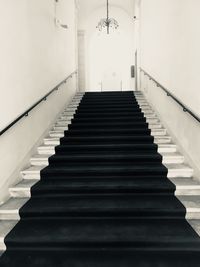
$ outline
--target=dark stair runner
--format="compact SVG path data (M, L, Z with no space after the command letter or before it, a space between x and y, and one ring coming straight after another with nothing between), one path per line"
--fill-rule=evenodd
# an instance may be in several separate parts
M154 143L144 116L132 92L113 92L111 93L86 93L81 102L68 131L65 132L65 137L61 139L61 145L56 148L56 154L49 159L49 166L41 171L41 180L32 189L32 197L20 210L21 220L6 238L7 250L0 259L0 266L11 267L193 267L200 266L200 238L185 219L186 210L174 195L175 187L167 178L167 170L162 164L162 157L157 152L157 147Z

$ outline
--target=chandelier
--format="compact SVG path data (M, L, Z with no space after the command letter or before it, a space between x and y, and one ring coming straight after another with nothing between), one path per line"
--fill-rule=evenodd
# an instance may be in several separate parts
M96 28L100 31L101 31L106 28L107 30L107 34L111 33L110 32L110 29L117 29L119 26L118 22L113 18L110 18L109 15L109 1L107 0L107 17L102 19L101 19Z

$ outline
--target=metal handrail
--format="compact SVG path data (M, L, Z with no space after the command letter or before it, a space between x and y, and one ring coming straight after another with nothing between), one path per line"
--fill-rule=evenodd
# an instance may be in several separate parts
M19 116L8 125L2 130L0 132L0 136L1 136L12 127L17 123L23 118L28 116L31 111L38 106L41 102L46 101L49 96L54 92L58 90L61 85L67 82L67 80L73 77L73 75L77 74L77 71L75 71L68 76L61 82L50 91L44 96L34 104L28 109Z
M167 95L169 97L170 97L183 108L183 111L188 113L189 114L196 120L199 122L200 122L200 117L193 112L183 103L167 89L157 81L149 74L144 70L145 69L140 68L140 71L144 73L144 75L148 76L148 78L154 82L157 86L158 87L162 89Z

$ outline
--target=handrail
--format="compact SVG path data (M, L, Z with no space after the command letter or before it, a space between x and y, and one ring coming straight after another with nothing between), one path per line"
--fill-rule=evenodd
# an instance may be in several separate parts
M19 116L13 121L2 130L0 132L0 136L1 136L12 127L23 118L28 116L30 112L42 102L47 100L48 97L54 92L58 90L61 85L67 82L67 80L68 80L73 77L73 75L77 74L77 71L74 71L50 91L44 96L39 100L23 113Z
M189 114L196 120L199 122L200 122L200 117L199 117L193 112L183 103L175 96L162 85L154 79L151 75L147 73L144 69L140 68L140 71L144 73L144 75L148 76L150 80L152 80L155 84L156 82L157 87L159 87L166 93L168 97L170 97L183 108L183 111L188 113Z

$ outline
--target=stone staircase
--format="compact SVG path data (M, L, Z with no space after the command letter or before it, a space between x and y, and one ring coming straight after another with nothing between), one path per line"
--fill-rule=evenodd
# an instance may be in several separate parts
M167 130L163 128L162 124L157 116L151 107L147 102L141 92L137 92L136 97L141 108L144 113L150 128L152 136L154 136L154 141L158 146L158 151L163 157L163 163L168 169L168 177L176 186L176 195L186 208L187 210L187 219L194 228L200 235L200 183L194 179L193 169L185 163L185 157L179 153L177 145L173 143L172 138L168 135ZM30 160L30 167L27 169L21 172L22 181L16 185L10 188L10 199L0 207L0 249L3 252L6 248L4 242L4 238L20 219L19 210L28 200L31 195L31 187L40 180L40 171L48 165L48 158L55 153L55 148L59 143L60 138L64 136L64 131L67 130L73 116L81 100L83 95L82 93L78 93L74 98L70 105L64 110L60 117L56 122L52 130L49 132L49 136L45 138L42 146L38 147L38 154L34 155Z

